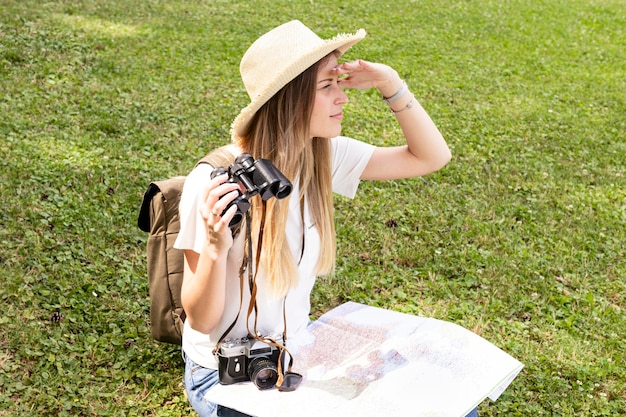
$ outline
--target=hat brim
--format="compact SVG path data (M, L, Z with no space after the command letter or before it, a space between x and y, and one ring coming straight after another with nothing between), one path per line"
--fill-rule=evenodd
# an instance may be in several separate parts
M277 92L307 69L320 60L334 51L338 51L342 55L351 47L366 37L366 30L360 29L353 34L341 34L332 39L326 41L306 54L298 57L292 62L284 66L274 77L278 81L270 86L255 97L251 101L239 114L234 120L231 126L231 135L232 139L242 136L257 111L274 96Z

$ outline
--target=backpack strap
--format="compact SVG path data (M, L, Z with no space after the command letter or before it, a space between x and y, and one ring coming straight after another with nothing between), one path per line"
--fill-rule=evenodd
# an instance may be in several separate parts
M214 168L221 167L228 167L235 159L238 154L236 147L233 145L226 145L216 149L201 159L196 165L197 166L202 163L206 163L210 165Z

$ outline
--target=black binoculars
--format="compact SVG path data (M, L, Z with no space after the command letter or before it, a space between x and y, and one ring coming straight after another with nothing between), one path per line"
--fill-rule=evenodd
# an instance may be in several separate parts
M239 195L225 208L223 214L234 204L237 208L236 214L229 223L229 227L232 229L238 226L243 219L250 206L249 198L259 194L263 200L267 200L273 197L280 199L287 197L292 191L292 184L274 165L270 160L264 159L259 159L255 160L250 154L244 153L237 157L233 163L227 168L223 167L218 167L213 170L211 174L211 178L227 173L229 177L227 182L234 183L241 183L247 192L243 193L239 190Z

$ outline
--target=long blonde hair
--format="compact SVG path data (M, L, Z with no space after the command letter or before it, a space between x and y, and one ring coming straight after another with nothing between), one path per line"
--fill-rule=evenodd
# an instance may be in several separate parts
M290 198L305 199L315 226L320 236L320 255L316 267L316 274L325 275L334 272L336 244L333 209L331 146L328 138L309 138L309 127L317 86L317 72L320 65L326 61L328 56L307 69L273 96L256 114L242 136L234 139L240 149L251 154L255 159L268 158L291 181L299 181L300 195L291 195L283 200L271 199L264 204L259 195L251 199L252 236L258 236L262 216L265 209L265 219L260 263L267 275L270 286L277 296L283 296L298 283L297 262L289 247L286 236L286 225Z

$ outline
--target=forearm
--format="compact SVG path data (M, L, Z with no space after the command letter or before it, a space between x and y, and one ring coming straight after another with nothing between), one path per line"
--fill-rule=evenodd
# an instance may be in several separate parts
M210 333L218 324L222 316L225 304L226 278L227 253L221 253L207 244L201 254L190 251L185 251L185 262L184 279L181 294L181 301L190 325L193 329L203 333Z
M451 157L451 152L443 136L431 118L415 97L411 91L407 91L403 96L393 103L389 104L390 109L395 115L405 137L408 150L419 162L420 168L419 176L427 173L436 171L446 165Z

